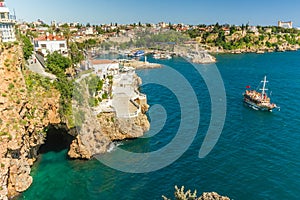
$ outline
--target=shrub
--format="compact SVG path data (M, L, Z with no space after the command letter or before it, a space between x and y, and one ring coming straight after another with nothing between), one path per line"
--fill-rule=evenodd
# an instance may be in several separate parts
M14 88L14 84L10 83L9 84L8 89L10 90Z
M0 136L8 135L8 133L6 132L0 132Z
M108 99L108 93L105 92L102 96L102 99Z
M80 127L80 125L81 127L85 119L85 113L84 112L80 110L80 111L74 113L75 123L75 125Z
M93 97L92 97L88 99L89 106L91 107L95 107L99 104L98 99L97 99Z

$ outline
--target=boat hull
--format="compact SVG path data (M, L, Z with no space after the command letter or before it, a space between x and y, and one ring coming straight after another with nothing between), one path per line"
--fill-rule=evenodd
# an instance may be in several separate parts
M273 108L266 107L260 106L256 104L255 103L248 100L244 100L244 103L249 107L255 110L267 111L272 112Z

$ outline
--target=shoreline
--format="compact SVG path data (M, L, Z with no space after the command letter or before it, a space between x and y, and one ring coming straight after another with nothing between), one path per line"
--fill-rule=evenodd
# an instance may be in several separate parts
M251 50L247 49L225 50L210 50L208 49L204 51L206 52L200 52L201 54L194 56L192 57L186 54L184 55L177 52L170 52L162 51L159 53L166 53L175 56L183 57L189 58L191 62L198 64L204 64L217 63L218 61L215 57L215 55L228 54L228 55L245 54L252 54L250 53L257 54L276 53L280 53L296 51L300 51L300 46L298 46L293 48L275 49L255 49ZM118 59L118 62L123 65L127 67L133 67L137 70L146 69L154 69L163 67L163 65L158 63L151 63L147 61L143 61L132 59ZM147 50L145 54L146 56L150 55L152 56L155 54L153 50ZM118 54L123 55L118 52L110 51L112 52L106 52L106 54ZM96 56L91 57L93 58L97 58L100 54ZM202 54L206 54L205 55L201 57L200 55L201 55ZM165 60L163 59L158 59L161 60Z
M248 49L243 49L225 50L220 50L218 49L214 50L210 50L212 49L206 50L211 54L237 54L252 53L261 54L268 53L283 52L294 51L298 51L300 50L300 46L298 44L297 46L291 47L282 47L277 49L271 48L266 48ZM217 48L219 47L215 47L213 48Z
M239 55L250 54L254 54L261 55L266 54L281 53L293 52L300 51L300 49L296 49L298 50L294 50L278 51L267 51L262 53L252 52L241 52L237 53L227 52L210 52L210 54L215 56L218 55Z

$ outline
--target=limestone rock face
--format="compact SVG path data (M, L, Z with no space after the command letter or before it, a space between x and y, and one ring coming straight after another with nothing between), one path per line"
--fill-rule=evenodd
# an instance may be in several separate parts
M72 143L69 150L68 154L70 158L79 159L77 158L84 159L90 159L94 154L105 153L107 149L110 142L109 138L105 135L103 134L99 125L96 120L88 120L82 127L75 139Z
M8 177L10 162L11 161L7 158L2 158L1 156L0 163L1 161L0 180L0 199L7 199L8 191L8 186L7 184L9 175Z
M111 120L115 117L114 114L102 114L99 118L99 124L100 122L102 132L109 137L111 141L129 139L133 138L137 138L143 136L144 132L148 131L150 127L150 125L146 115L141 113L136 117L132 118L117 118L113 121Z
M39 147L43 144L46 136L44 128L50 124L56 124L60 123L59 108L59 92L51 88L47 89L37 85L29 89L26 87L25 78L31 72L25 71L20 71L23 67L23 63L21 47L17 45L2 52L0 56L0 118L0 199L6 199L14 196L21 192L26 191L33 181L30 175L31 167L36 159ZM29 79L26 81L35 81Z
M79 158L86 159L90 159L93 155L98 154L105 153L109 149L110 145L113 141L136 138L143 136L144 132L149 131L150 125L146 115L141 113L136 117L127 119L123 118L116 118L115 113L103 113L94 120L90 120L85 124L84 124L76 138L71 144L70 149L68 153L69 157L75 159Z
M22 158L18 160L16 159L11 160L10 166L9 182L8 186L9 188L9 192L12 194L9 196L13 196L15 193L16 192L22 192L29 188L29 187L32 183L32 178L30 175L30 170L31 172L30 166L26 158Z

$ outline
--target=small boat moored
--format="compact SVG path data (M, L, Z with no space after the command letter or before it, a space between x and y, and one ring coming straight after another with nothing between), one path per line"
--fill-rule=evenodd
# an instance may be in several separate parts
M137 51L132 55L135 57L140 57L145 55L145 52L143 50L139 50Z

